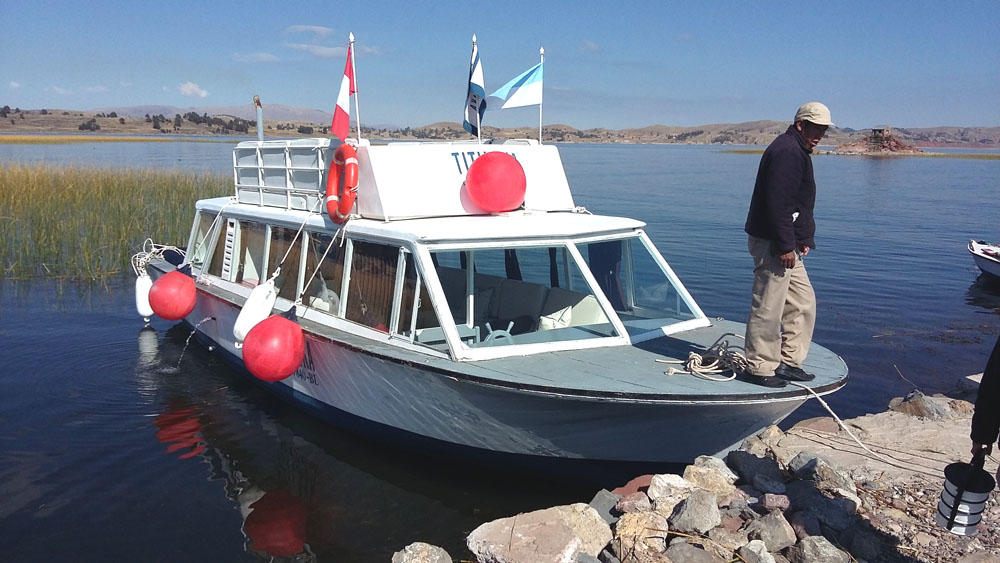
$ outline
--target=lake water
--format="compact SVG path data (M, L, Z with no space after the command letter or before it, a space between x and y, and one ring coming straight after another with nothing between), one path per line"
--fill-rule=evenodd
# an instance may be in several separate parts
M414 540L444 546L456 560L470 557L464 550L464 536L483 521L558 504L589 500L600 486L615 487L621 482L581 485L548 475L512 474L453 459L430 459L365 441L295 412L237 375L188 338L187 328L155 319L147 330L135 313L131 282L126 280L99 287L41 281L0 283L0 551L6 561L257 561L299 549L304 539L306 553L284 559L349 562L390 561L391 554ZM981 372L1000 328L1000 288L981 277L965 247L969 238L999 240L1000 161L914 158L882 159L818 156L814 160L818 186L816 251L805 259L820 303L815 339L844 357L852 372L848 386L826 399L843 418L883 410L889 399L918 387L928 393L949 390L958 377ZM759 155L724 154L718 147L676 146L568 145L560 148L577 204L599 213L633 216L648 223L648 232L708 315L745 320L753 268L742 229ZM227 173L232 165L230 144L181 142L26 146L0 145L0 161L105 166L140 165ZM825 414L813 401L795 413L795 419ZM259 499L254 515L245 521L242 509Z

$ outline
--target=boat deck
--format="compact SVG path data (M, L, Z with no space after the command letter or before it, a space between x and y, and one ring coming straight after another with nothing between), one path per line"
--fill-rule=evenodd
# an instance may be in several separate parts
M744 324L722 320L713 320L710 326L694 329L633 345L624 354L621 347L599 348L553 352L472 362L458 362L416 354L385 343L374 344L370 341L338 332L335 339L361 351L410 363L419 363L423 367L461 380L527 392L563 395L598 400L605 399L631 401L698 403L770 401L776 399L801 400L810 393L792 384L776 390L737 380L719 382L688 374L665 375L671 366L682 370L683 365L662 363L655 360L686 360L690 352L702 353L725 333L743 335ZM834 391L846 384L848 372L845 362L831 351L814 343L803 368L817 377L804 384L819 395ZM742 337L729 335L727 339L732 346L742 346ZM307 326L322 335L331 329Z

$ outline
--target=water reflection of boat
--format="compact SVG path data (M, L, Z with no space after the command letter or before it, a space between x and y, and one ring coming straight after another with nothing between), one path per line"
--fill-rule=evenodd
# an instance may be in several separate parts
M968 249L971 253L977 265L984 273L994 277L1000 280L1000 245L991 244L984 241L969 240Z
M305 336L294 375L267 387L320 417L411 444L458 446L468 451L546 460L577 459L635 462L688 462L698 455L723 453L757 430L784 418L812 395L801 387L765 388L736 379L720 382L679 373L668 377L660 360L687 361L691 353L706 354L716 342L738 347L743 324L706 317L636 220L594 215L575 207L557 147L527 141L492 144L436 143L359 144L356 150L358 182L356 213L344 224L321 212L324 184L349 184L343 164L328 173L335 146L328 139L241 142L234 151L235 197L199 201L183 269L158 260L151 263L154 278L187 271L195 279L186 321L233 366L252 373L259 354L241 346L240 310L273 282L274 306L281 313L253 327L286 325L280 317L292 318ZM845 385L848 369L838 355L814 343L804 367L817 376L807 387L821 395ZM489 198L498 193L512 200L496 203Z
M994 312L1000 314L1000 278L999 278L984 273L979 275L975 281L970 286L967 292L966 301L968 304L983 308Z
M189 331L178 325L156 346L147 333L140 333L140 356L147 359L138 365L137 376L164 407L151 424L155 438L164 444L162 452L185 464L200 461L207 467L211 480L223 482L225 495L241 513L246 552L263 561L309 561L318 560L352 562L388 561L393 553L413 541L427 541L446 548L457 557L464 552L464 534L484 520L524 510L524 498L514 500L501 486L474 494L460 492L481 474L467 471L453 463L441 467L412 456L398 458L384 450L374 449L349 436L329 432L329 427L289 410L214 361L204 350L184 350ZM565 491L557 495L527 489L537 504L566 502ZM184 358L179 371L176 364L183 353ZM157 361L147 361L154 353Z

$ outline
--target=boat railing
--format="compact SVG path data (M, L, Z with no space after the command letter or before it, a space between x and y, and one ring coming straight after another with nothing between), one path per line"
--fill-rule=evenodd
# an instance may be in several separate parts
M239 203L294 210L319 212L324 210L326 176L333 153L339 143L335 140L324 138L309 138L289 140L245 141L238 144L233 151L233 167L235 195Z

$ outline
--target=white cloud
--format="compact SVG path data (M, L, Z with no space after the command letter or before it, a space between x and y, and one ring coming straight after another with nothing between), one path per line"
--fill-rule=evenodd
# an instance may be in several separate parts
M9 84L9 88L12 89L16 89L21 87L21 83L14 81L10 81Z
M49 92L54 92L60 95L71 95L73 92L70 90L61 87L55 86L44 88L44 91Z
M268 53L258 52L256 53L234 53L233 58L238 62L276 62L280 59L275 55Z
M124 88L128 88L132 86L132 82L122 81L120 82L120 86Z
M201 88L195 83L189 81L179 85L178 89L181 94L185 96L189 96L203 98L207 97L209 93Z
M588 40L583 40L582 45L582 50L590 52L597 52L601 50L601 47L596 43L592 41Z
M97 93L108 92L109 90L107 87L98 85L100 86L96 86L88 87L84 88L84 91L88 93Z
M347 48L342 46L334 47L329 47L317 45L296 43L297 44L286 44L286 47L307 52L308 53L320 58L327 58L346 57Z
M315 25L290 25L285 30L286 32L297 33L312 33L318 36L325 36L332 33L332 29L327 27Z

